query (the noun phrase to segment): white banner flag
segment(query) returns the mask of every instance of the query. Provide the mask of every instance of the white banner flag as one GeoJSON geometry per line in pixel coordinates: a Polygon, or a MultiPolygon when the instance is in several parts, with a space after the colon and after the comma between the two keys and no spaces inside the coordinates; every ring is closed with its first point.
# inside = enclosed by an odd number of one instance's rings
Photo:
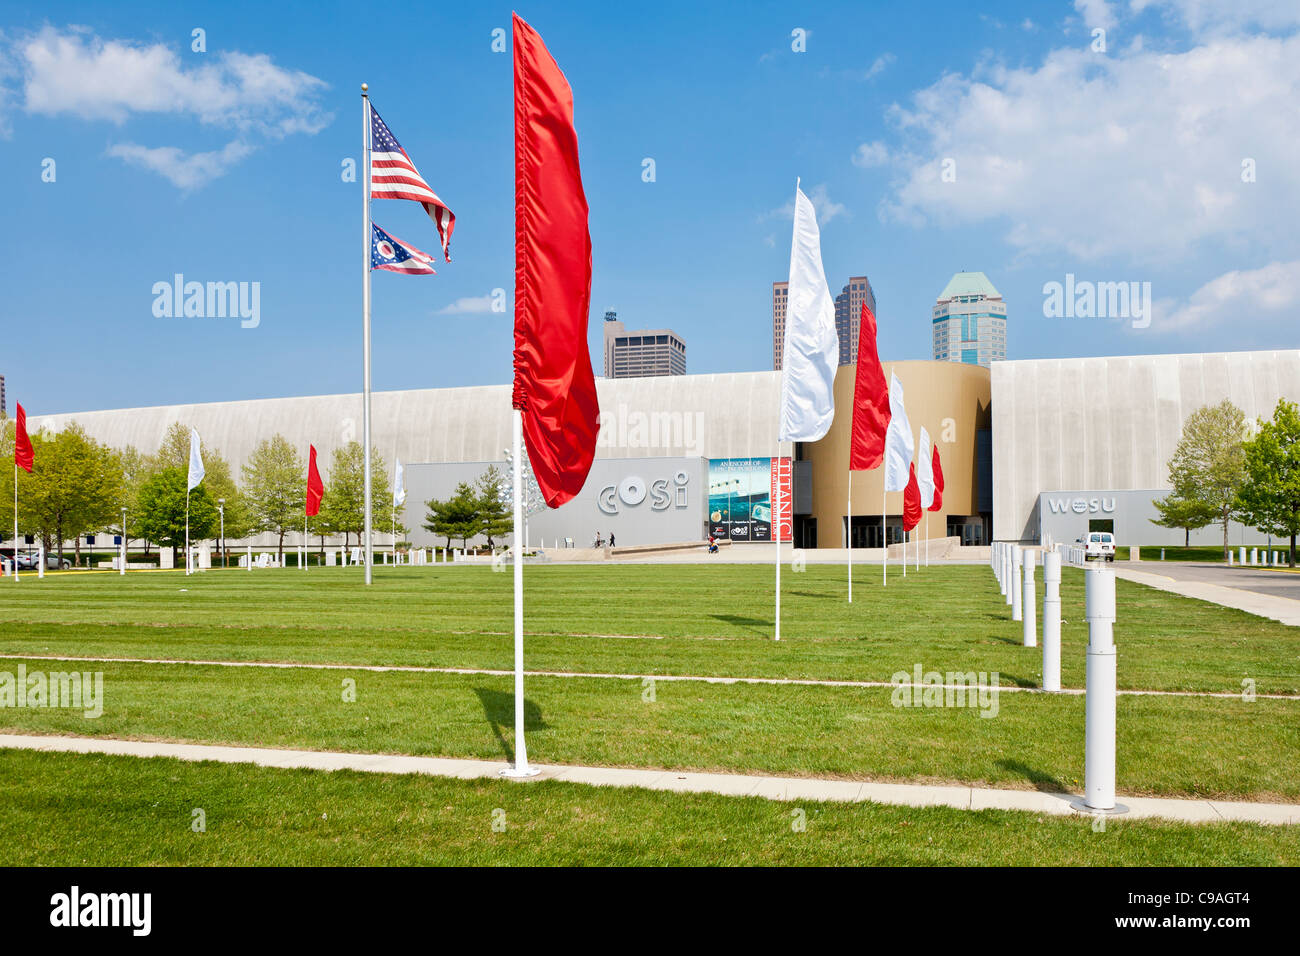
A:
{"type": "Polygon", "coordinates": [[[936,486],[934,481],[931,442],[927,429],[923,426],[920,431],[917,465],[917,475],[922,507],[927,511],[933,504],[936,486]]]}
{"type": "Polygon", "coordinates": [[[885,455],[885,491],[904,491],[909,481],[909,471],[914,452],[914,443],[904,405],[904,390],[895,373],[891,375],[889,395],[891,418],[887,431],[885,455]]]}
{"type": "Polygon", "coordinates": [[[192,490],[200,484],[204,477],[205,471],[201,455],[201,447],[200,438],[196,429],[192,428],[190,440],[190,456],[188,472],[187,492],[192,490]]]}
{"type": "Polygon", "coordinates": [[[393,488],[393,492],[394,508],[402,508],[406,495],[406,491],[404,487],[403,472],[403,467],[400,459],[396,459],[393,488]]]}
{"type": "Polygon", "coordinates": [[[826,283],[820,248],[820,237],[814,206],[797,185],[796,192],[782,369],[782,398],[779,441],[815,441],[827,434],[833,418],[833,384],[839,356],[839,345],[835,322],[834,303],[826,283]]]}

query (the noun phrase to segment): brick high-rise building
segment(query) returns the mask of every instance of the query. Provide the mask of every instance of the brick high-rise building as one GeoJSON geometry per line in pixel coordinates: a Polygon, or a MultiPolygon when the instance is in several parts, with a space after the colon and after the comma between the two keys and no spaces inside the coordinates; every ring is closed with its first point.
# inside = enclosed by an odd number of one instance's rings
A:
{"type": "MultiPolygon", "coordinates": [[[[860,326],[861,307],[864,300],[875,314],[876,300],[868,278],[864,276],[852,277],[834,301],[837,334],[839,339],[839,365],[855,364],[860,326]]],[[[772,294],[773,348],[773,368],[778,370],[782,368],[788,294],[788,282],[774,282],[772,294]]]]}
{"type": "Polygon", "coordinates": [[[624,378],[686,374],[684,341],[670,329],[638,330],[628,331],[612,310],[605,313],[604,332],[604,377],[609,378],[624,378]]]}

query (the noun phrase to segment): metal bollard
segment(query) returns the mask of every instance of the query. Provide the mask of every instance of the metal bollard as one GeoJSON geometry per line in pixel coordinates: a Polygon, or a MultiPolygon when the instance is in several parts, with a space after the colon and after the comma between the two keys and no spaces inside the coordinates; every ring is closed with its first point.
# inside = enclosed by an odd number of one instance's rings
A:
{"type": "Polygon", "coordinates": [[[1258,549],[1252,548],[1250,552],[1250,562],[1252,566],[1258,566],[1258,549]]]}
{"type": "Polygon", "coordinates": [[[1086,617],[1089,627],[1086,667],[1085,789],[1084,804],[1088,809],[1096,811],[1124,812],[1115,802],[1116,698],[1117,662],[1113,631],[1116,614],[1115,575],[1100,564],[1086,572],[1086,617]]]}
{"type": "Polygon", "coordinates": [[[1043,689],[1047,691],[1060,691],[1060,639],[1061,617],[1060,592],[1061,572],[1061,553],[1053,549],[1044,555],[1044,590],[1042,620],[1043,689]]]}
{"type": "Polygon", "coordinates": [[[1023,612],[1021,569],[1023,558],[1023,551],[1019,545],[1012,545],[1011,579],[1012,617],[1014,622],[1022,620],[1023,612]]]}
{"type": "Polygon", "coordinates": [[[1247,564],[1247,554],[1246,549],[1243,545],[1239,550],[1239,563],[1243,566],[1247,564]]]}
{"type": "Polygon", "coordinates": [[[1035,574],[1036,552],[1027,548],[1023,553],[1023,582],[1022,586],[1023,634],[1023,647],[1037,647],[1035,574]]]}

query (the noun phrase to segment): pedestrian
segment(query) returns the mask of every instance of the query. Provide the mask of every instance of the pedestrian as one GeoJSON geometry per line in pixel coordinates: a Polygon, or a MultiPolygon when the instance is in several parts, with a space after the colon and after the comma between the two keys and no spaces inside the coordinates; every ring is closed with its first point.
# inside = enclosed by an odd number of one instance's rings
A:
{"type": "Polygon", "coordinates": [[[614,532],[611,531],[609,535],[609,547],[611,548],[615,547],[615,537],[614,532]]]}

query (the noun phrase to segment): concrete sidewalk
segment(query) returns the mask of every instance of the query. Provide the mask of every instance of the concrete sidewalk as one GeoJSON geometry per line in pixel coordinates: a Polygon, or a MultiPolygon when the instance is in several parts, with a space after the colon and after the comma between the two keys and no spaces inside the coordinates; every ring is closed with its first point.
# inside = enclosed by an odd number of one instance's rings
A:
{"type": "Polygon", "coordinates": [[[1243,611],[1291,626],[1300,626],[1300,601],[1277,593],[1267,593],[1247,588],[1256,587],[1267,577],[1281,577],[1279,573],[1253,569],[1238,569],[1235,574],[1232,568],[1211,568],[1195,565],[1165,567],[1163,574],[1138,569],[1123,562],[1113,562],[1112,566],[1117,577],[1165,591],[1243,611]],[[1245,586],[1228,586],[1220,581],[1239,582],[1245,586]]]}
{"type": "MultiPolygon", "coordinates": [[[[554,780],[598,786],[631,787],[655,790],[757,797],[782,801],[869,802],[918,807],[943,806],[966,810],[1000,809],[1060,815],[1083,812],[1077,795],[1033,791],[908,784],[641,769],[537,765],[542,772],[532,780],[554,780]]],[[[281,769],[347,770],[396,774],[419,774],[462,779],[496,779],[505,765],[498,761],[153,742],[66,736],[0,735],[0,748],[88,754],[93,753],[141,757],[167,757],[184,760],[250,764],[281,769]]],[[[1300,805],[1120,796],[1119,802],[1129,809],[1120,819],[1156,818],[1193,823],[1236,821],[1271,825],[1300,824],[1300,805]]]]}

